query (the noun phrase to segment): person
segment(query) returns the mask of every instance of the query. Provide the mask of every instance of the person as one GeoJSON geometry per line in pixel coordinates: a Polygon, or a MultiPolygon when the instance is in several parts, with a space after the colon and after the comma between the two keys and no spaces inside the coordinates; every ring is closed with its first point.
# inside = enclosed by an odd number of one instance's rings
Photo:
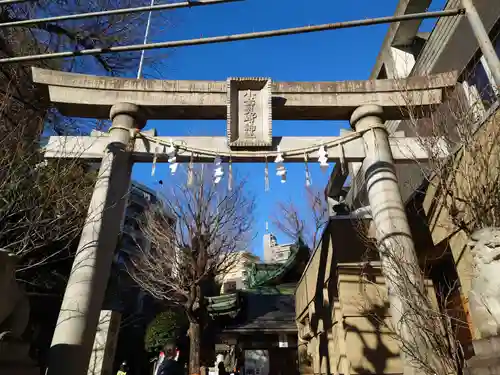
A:
{"type": "Polygon", "coordinates": [[[227,370],[226,372],[225,366],[223,362],[219,362],[218,365],[218,374],[221,375],[228,375],[227,370]]]}
{"type": "Polygon", "coordinates": [[[183,371],[179,363],[175,359],[177,355],[175,346],[171,344],[166,344],[164,350],[165,358],[160,365],[158,369],[157,375],[183,375],[183,371]]]}
{"type": "Polygon", "coordinates": [[[124,361],[120,366],[119,371],[118,369],[117,375],[127,375],[128,367],[126,361],[124,361]]]}
{"type": "Polygon", "coordinates": [[[161,364],[163,361],[165,357],[165,353],[162,351],[161,351],[157,360],[156,361],[154,368],[153,375],[158,375],[159,367],[160,369],[161,364]]]}

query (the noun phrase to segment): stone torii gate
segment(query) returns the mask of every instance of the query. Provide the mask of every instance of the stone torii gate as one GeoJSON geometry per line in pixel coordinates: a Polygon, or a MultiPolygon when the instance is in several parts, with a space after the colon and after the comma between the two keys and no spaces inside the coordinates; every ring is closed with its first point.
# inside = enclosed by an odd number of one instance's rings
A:
{"type": "MultiPolygon", "coordinates": [[[[333,82],[274,82],[265,78],[236,78],[225,81],[185,81],[141,80],[91,76],[33,68],[33,82],[45,87],[50,100],[64,115],[89,118],[112,119],[110,132],[101,136],[51,137],[45,151],[45,158],[79,158],[102,162],[66,290],[51,347],[48,375],[86,375],[114,251],[116,246],[134,162],[152,162],[155,155],[158,162],[165,162],[169,159],[164,147],[173,137],[143,137],[138,134],[148,119],[227,119],[227,137],[174,137],[173,142],[178,145],[177,161],[214,161],[214,155],[231,156],[232,162],[262,162],[282,151],[286,162],[304,162],[304,148],[311,159],[317,157],[319,146],[328,145],[328,159],[334,162],[365,162],[368,195],[379,244],[388,248],[398,248],[407,263],[418,264],[394,169],[392,164],[427,160],[428,153],[415,138],[390,138],[383,125],[383,121],[402,119],[409,114],[401,108],[410,106],[422,113],[441,103],[446,89],[455,85],[457,74],[448,73],[427,77],[412,77],[407,79],[333,82]],[[349,137],[272,137],[272,119],[277,120],[349,120],[355,132],[349,137]]],[[[389,293],[392,317],[398,323],[405,311],[405,304],[397,293],[389,293]]],[[[390,276],[390,261],[385,260],[384,269],[389,290],[396,290],[390,276]]],[[[411,326],[401,330],[403,335],[411,334],[411,326]]],[[[407,363],[405,373],[416,372],[407,363]]],[[[408,269],[412,274],[417,267],[408,269]]],[[[444,158],[448,152],[442,148],[444,158]]]]}

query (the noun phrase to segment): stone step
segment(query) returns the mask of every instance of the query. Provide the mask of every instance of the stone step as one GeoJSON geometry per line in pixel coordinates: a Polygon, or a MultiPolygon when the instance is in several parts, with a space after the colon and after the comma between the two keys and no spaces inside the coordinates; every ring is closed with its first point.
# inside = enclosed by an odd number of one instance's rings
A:
{"type": "Polygon", "coordinates": [[[40,375],[40,369],[37,367],[31,364],[16,363],[4,364],[0,363],[0,374],[17,375],[40,375]]]}
{"type": "Polygon", "coordinates": [[[500,355],[500,336],[495,336],[485,339],[475,340],[472,342],[474,349],[475,354],[478,356],[488,356],[486,357],[492,356],[492,354],[496,355],[500,355]]]}
{"type": "Polygon", "coordinates": [[[0,344],[0,364],[5,363],[27,363],[30,361],[29,354],[30,345],[28,343],[16,341],[2,341],[0,344]]]}

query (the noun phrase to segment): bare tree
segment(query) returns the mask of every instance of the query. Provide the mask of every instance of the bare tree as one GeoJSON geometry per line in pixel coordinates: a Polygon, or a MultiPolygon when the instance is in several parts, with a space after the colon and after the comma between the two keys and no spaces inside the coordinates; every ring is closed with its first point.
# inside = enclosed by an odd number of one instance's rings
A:
{"type": "MultiPolygon", "coordinates": [[[[9,249],[20,257],[17,277],[29,285],[46,288],[56,283],[64,285],[85,216],[95,177],[88,164],[74,160],[44,162],[40,142],[41,135],[54,134],[64,135],[88,133],[97,122],[63,117],[51,106],[46,93],[31,82],[31,64],[0,65],[0,246],[9,249]]],[[[98,17],[75,21],[55,22],[0,29],[0,56],[5,57],[43,53],[49,51],[74,50],[138,42],[142,42],[145,23],[146,13],[140,14],[98,17]]],[[[90,1],[68,0],[54,1],[42,0],[0,6],[0,23],[50,16],[54,16],[144,5],[150,4],[148,0],[100,0],[90,1]]],[[[38,67],[76,72],[92,72],[96,74],[113,75],[136,74],[140,52],[81,58],[35,62],[38,67]]],[[[154,26],[151,31],[152,38],[160,29],[154,26]]]]}
{"type": "Polygon", "coordinates": [[[460,292],[458,280],[446,280],[439,286],[434,286],[429,275],[436,259],[428,260],[421,257],[420,264],[410,264],[401,256],[402,252],[397,249],[404,244],[396,243],[395,248],[388,249],[378,244],[373,236],[373,228],[365,221],[354,219],[358,236],[367,249],[364,255],[363,264],[359,285],[359,292],[362,302],[358,307],[362,316],[366,317],[378,332],[383,328],[398,343],[403,359],[419,372],[430,375],[460,374],[465,365],[463,344],[456,338],[458,333],[468,329],[468,324],[463,310],[456,308],[456,297],[460,292]],[[381,277],[382,267],[390,268],[390,272],[384,271],[384,284],[395,286],[391,293],[400,296],[404,310],[400,311],[397,307],[389,306],[387,288],[383,287],[377,277],[381,277]],[[392,308],[396,308],[396,314],[401,315],[398,323],[391,322],[387,317],[392,308]],[[418,268],[413,274],[419,275],[415,280],[407,270],[418,268]],[[412,330],[409,335],[401,331],[406,328],[412,330]],[[383,264],[379,261],[383,258],[383,264]]]}
{"type": "Polygon", "coordinates": [[[207,285],[214,281],[217,276],[225,274],[233,265],[236,259],[235,252],[248,249],[253,220],[254,201],[245,190],[245,181],[239,182],[230,191],[224,183],[215,184],[212,179],[212,169],[202,166],[193,170],[192,181],[188,184],[176,184],[166,191],[160,204],[146,212],[142,227],[145,236],[152,244],[151,248],[142,250],[136,257],[131,258],[130,274],[139,286],[158,300],[173,303],[183,308],[189,320],[190,352],[190,373],[199,375],[200,365],[200,337],[205,314],[205,298],[207,285]]]}
{"type": "MultiPolygon", "coordinates": [[[[414,136],[430,157],[426,163],[414,162],[413,184],[420,186],[415,193],[425,196],[425,205],[420,211],[426,218],[428,232],[439,231],[444,238],[463,232],[467,239],[476,229],[500,226],[500,160],[498,156],[500,135],[500,112],[493,106],[491,113],[484,111],[493,104],[480,98],[477,92],[464,90],[461,84],[446,93],[445,102],[428,113],[418,113],[410,102],[401,110],[409,115],[409,119],[400,124],[402,128],[407,130],[409,136],[414,136]],[[443,157],[443,149],[451,153],[448,157],[443,157]]],[[[385,259],[381,267],[390,268],[390,272],[384,272],[386,282],[396,287],[391,292],[401,297],[406,310],[397,327],[379,319],[381,324],[389,326],[394,338],[398,341],[404,357],[425,374],[439,374],[460,373],[465,366],[463,342],[457,339],[457,331],[472,333],[463,307],[453,309],[462,293],[458,279],[442,290],[437,290],[437,302],[430,296],[427,287],[429,272],[437,258],[444,256],[443,252],[433,255],[434,259],[426,259],[426,254],[419,254],[419,264],[410,264],[400,257],[397,243],[394,249],[387,249],[379,244],[375,247],[373,239],[367,239],[367,247],[377,250],[378,256],[385,259]],[[413,328],[412,335],[402,335],[399,329],[403,324],[413,328]],[[423,341],[432,350],[433,356],[423,349],[423,341]],[[421,275],[412,280],[408,275],[421,275]]],[[[367,233],[367,228],[361,228],[358,233],[367,233]]],[[[364,307],[365,313],[370,314],[370,308],[364,307]]],[[[362,277],[364,284],[371,282],[362,277]]],[[[484,90],[493,90],[490,86],[484,90]]]]}
{"type": "Polygon", "coordinates": [[[448,91],[443,104],[437,106],[429,113],[423,115],[415,110],[403,109],[410,117],[404,124],[410,136],[414,136],[429,155],[428,163],[418,163],[424,183],[419,190],[426,193],[429,200],[433,200],[432,208],[427,214],[430,218],[440,210],[444,210],[440,216],[448,216],[447,220],[431,223],[431,225],[441,225],[443,229],[450,232],[462,230],[468,235],[480,228],[500,226],[500,160],[497,156],[500,150],[500,112],[495,109],[499,104],[492,104],[496,97],[491,86],[484,87],[483,92],[465,88],[459,83],[455,88],[448,91]],[[444,159],[442,152],[443,148],[452,154],[444,159]],[[481,95],[485,97],[491,99],[482,99],[481,95]],[[492,107],[490,112],[486,111],[492,107]]]}
{"type": "Polygon", "coordinates": [[[23,117],[14,111],[16,107],[15,100],[5,94],[0,96],[0,128],[2,136],[0,140],[0,247],[11,251],[19,257],[17,278],[33,286],[45,288],[59,280],[63,286],[65,277],[59,273],[58,262],[69,259],[76,241],[79,236],[94,183],[95,174],[90,171],[88,165],[77,160],[62,160],[44,161],[41,149],[34,139],[29,137],[30,129],[38,122],[42,122],[43,118],[23,117]],[[16,120],[16,126],[11,128],[8,116],[12,114],[16,120]],[[46,273],[40,270],[41,266],[46,267],[46,273]]]}
{"type": "Polygon", "coordinates": [[[299,208],[291,201],[286,202],[278,202],[277,207],[277,212],[273,217],[273,224],[285,235],[295,241],[300,238],[314,251],[319,242],[322,232],[328,220],[328,208],[322,191],[307,186],[305,190],[307,202],[306,212],[303,213],[299,212],[299,208]]]}
{"type": "MultiPolygon", "coordinates": [[[[20,26],[4,29],[1,35],[9,48],[5,48],[1,51],[8,56],[15,54],[31,54],[51,51],[76,50],[95,48],[104,48],[119,45],[141,43],[144,35],[147,12],[130,14],[110,15],[74,20],[20,26]],[[29,39],[31,43],[26,44],[29,39]]],[[[95,0],[91,1],[69,0],[52,1],[48,0],[40,0],[2,6],[1,11],[2,22],[20,21],[49,16],[55,16],[84,13],[149,5],[149,0],[95,0]]],[[[58,65],[60,70],[83,71],[92,71],[114,75],[133,72],[137,72],[137,63],[141,52],[127,52],[118,54],[108,54],[87,58],[69,59],[59,60],[58,65]]],[[[166,24],[167,13],[157,12],[153,14],[155,25],[151,30],[151,38],[163,30],[156,21],[161,20],[162,24],[166,24]]]]}
{"type": "MultiPolygon", "coordinates": [[[[5,117],[11,122],[11,128],[16,125],[16,115],[32,119],[35,123],[29,129],[32,137],[38,137],[41,131],[39,118],[45,119],[42,128],[49,129],[59,134],[71,132],[82,133],[95,126],[97,122],[71,119],[60,116],[56,110],[50,107],[46,93],[36,87],[31,80],[31,67],[35,65],[41,67],[65,71],[78,72],[117,76],[123,75],[136,76],[141,52],[124,53],[43,61],[26,64],[0,65],[0,90],[11,98],[13,104],[5,117]]],[[[92,48],[102,48],[126,44],[142,43],[146,22],[147,12],[134,14],[114,15],[75,20],[20,26],[0,29],[0,57],[8,57],[71,50],[78,50],[92,48]]],[[[43,0],[0,6],[0,22],[21,21],[39,17],[54,16],[83,13],[138,6],[149,5],[149,0],[96,0],[92,1],[64,0],[57,1],[43,0]]],[[[167,24],[167,13],[154,12],[153,17],[153,26],[150,33],[151,38],[164,30],[160,25],[167,24]]],[[[158,52],[148,52],[145,61],[145,69],[158,71],[158,66],[164,59],[158,52]]]]}

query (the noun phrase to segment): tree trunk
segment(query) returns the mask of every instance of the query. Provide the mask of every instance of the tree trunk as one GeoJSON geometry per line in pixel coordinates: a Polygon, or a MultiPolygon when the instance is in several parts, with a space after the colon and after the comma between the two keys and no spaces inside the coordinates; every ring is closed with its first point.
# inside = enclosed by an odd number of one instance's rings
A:
{"type": "Polygon", "coordinates": [[[190,344],[189,367],[189,371],[191,375],[200,375],[200,357],[201,341],[200,337],[201,335],[200,324],[196,322],[190,322],[189,334],[190,340],[190,344]]]}

